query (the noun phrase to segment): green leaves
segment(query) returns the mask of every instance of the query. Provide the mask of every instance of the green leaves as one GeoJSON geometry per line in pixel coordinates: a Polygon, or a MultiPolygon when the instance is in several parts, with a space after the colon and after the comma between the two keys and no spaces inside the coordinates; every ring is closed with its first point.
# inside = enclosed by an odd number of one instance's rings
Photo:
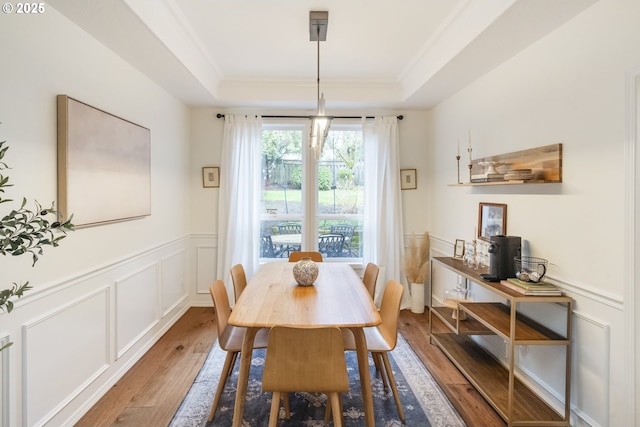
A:
{"type": "Polygon", "coordinates": [[[53,202],[50,208],[45,209],[36,201],[34,211],[25,208],[27,199],[23,199],[20,209],[12,211],[0,219],[0,254],[18,256],[27,253],[32,253],[33,265],[38,261],[38,257],[43,254],[43,246],[57,247],[68,231],[73,231],[72,216],[64,222],[59,221],[60,214],[56,211],[53,202]]]}
{"type": "MultiPolygon", "coordinates": [[[[0,254],[16,256],[30,253],[32,257],[32,267],[43,253],[43,247],[48,246],[57,247],[68,231],[72,231],[74,227],[72,223],[73,214],[66,221],[61,222],[61,214],[56,210],[53,202],[50,208],[44,208],[35,200],[35,210],[27,209],[27,199],[23,198],[19,209],[12,210],[0,219],[0,254]]],[[[11,288],[0,290],[0,310],[9,313],[13,310],[14,304],[11,298],[21,298],[26,290],[32,289],[28,282],[22,285],[18,285],[14,282],[11,288]]],[[[0,204],[13,201],[2,198],[5,188],[13,185],[9,183],[9,177],[0,174],[0,204]]],[[[0,141],[0,172],[10,168],[2,161],[8,149],[5,141],[0,141]]],[[[0,347],[0,351],[10,346],[12,342],[0,347]]]]}
{"type": "Polygon", "coordinates": [[[10,298],[15,297],[19,298],[23,296],[24,292],[32,288],[27,281],[24,285],[18,285],[14,282],[11,288],[0,291],[0,311],[4,311],[6,310],[9,314],[13,309],[14,305],[10,298]]]}

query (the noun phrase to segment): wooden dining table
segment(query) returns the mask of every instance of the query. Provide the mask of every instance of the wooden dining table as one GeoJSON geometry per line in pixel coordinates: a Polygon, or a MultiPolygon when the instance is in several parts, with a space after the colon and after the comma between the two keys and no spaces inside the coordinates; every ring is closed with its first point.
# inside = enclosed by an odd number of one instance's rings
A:
{"type": "Polygon", "coordinates": [[[240,364],[233,420],[233,427],[241,427],[252,356],[254,338],[259,329],[277,326],[286,326],[303,328],[320,327],[331,327],[348,328],[353,332],[355,339],[366,425],[373,427],[375,423],[366,342],[363,327],[375,326],[381,323],[381,317],[371,297],[360,279],[349,264],[321,262],[317,264],[320,272],[313,286],[301,286],[296,283],[292,273],[295,263],[279,261],[263,264],[251,278],[234,307],[229,320],[232,325],[246,328],[240,359],[240,364]]]}

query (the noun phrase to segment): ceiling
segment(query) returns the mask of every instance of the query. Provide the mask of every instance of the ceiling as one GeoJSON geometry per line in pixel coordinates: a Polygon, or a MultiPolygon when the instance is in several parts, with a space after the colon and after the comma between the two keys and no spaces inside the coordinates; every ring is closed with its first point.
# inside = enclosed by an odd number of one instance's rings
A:
{"type": "Polygon", "coordinates": [[[315,108],[317,92],[317,45],[309,37],[309,11],[316,10],[329,12],[327,40],[320,43],[320,90],[325,93],[327,112],[333,109],[422,109],[431,107],[459,90],[575,16],[598,0],[229,0],[48,0],[49,4],[187,105],[247,108],[315,108]]]}

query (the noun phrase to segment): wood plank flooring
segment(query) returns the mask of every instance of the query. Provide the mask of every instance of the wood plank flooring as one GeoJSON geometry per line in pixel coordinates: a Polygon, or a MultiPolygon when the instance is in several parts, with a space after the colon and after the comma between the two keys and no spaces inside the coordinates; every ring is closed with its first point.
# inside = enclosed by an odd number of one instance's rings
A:
{"type": "MultiPolygon", "coordinates": [[[[194,307],[189,309],[181,319],[94,405],[76,425],[76,427],[97,427],[108,426],[131,427],[162,427],[168,425],[190,387],[217,336],[215,325],[215,313],[213,308],[194,307]]],[[[440,385],[464,420],[468,427],[502,427],[507,426],[502,420],[448,360],[440,350],[429,343],[428,328],[428,313],[416,314],[404,309],[400,315],[400,331],[440,385]]]]}

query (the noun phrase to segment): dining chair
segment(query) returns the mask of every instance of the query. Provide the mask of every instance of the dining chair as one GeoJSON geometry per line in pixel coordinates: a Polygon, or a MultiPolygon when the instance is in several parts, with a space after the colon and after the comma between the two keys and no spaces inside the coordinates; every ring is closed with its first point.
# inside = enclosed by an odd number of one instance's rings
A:
{"type": "Polygon", "coordinates": [[[375,292],[376,284],[379,273],[379,268],[376,264],[372,263],[368,263],[365,269],[362,281],[371,296],[373,300],[375,297],[375,292]]]}
{"type": "Polygon", "coordinates": [[[332,224],[330,230],[330,234],[341,234],[345,236],[344,247],[350,256],[352,256],[352,246],[353,236],[355,232],[355,226],[348,224],[332,224]]]}
{"type": "MultiPolygon", "coordinates": [[[[231,312],[228,296],[224,282],[221,280],[216,280],[209,288],[213,301],[216,314],[216,323],[218,335],[217,341],[219,346],[227,352],[212,405],[209,417],[209,422],[213,420],[218,405],[227,380],[231,373],[238,355],[241,350],[245,332],[245,328],[238,327],[228,324],[228,320],[231,312]]],[[[254,342],[254,348],[267,348],[269,329],[260,329],[256,335],[254,342]]]]}
{"type": "Polygon", "coordinates": [[[318,236],[318,251],[327,256],[328,257],[339,257],[347,255],[344,251],[345,236],[341,234],[326,234],[318,236]]]}
{"type": "Polygon", "coordinates": [[[261,257],[270,258],[276,258],[282,256],[282,248],[279,248],[274,244],[270,235],[261,235],[261,257]]]}
{"type": "Polygon", "coordinates": [[[323,262],[323,258],[321,252],[307,251],[298,251],[292,252],[289,256],[289,262],[296,262],[305,257],[311,258],[312,261],[317,262],[323,262]]]}
{"type": "MultiPolygon", "coordinates": [[[[381,374],[385,388],[387,387],[386,376],[390,385],[399,414],[400,420],[404,422],[405,418],[404,412],[401,404],[395,380],[387,354],[395,348],[397,343],[398,325],[401,299],[404,291],[403,286],[398,282],[394,280],[389,280],[384,290],[380,310],[380,314],[382,321],[380,325],[373,327],[367,327],[363,328],[365,334],[367,349],[372,355],[375,363],[376,358],[382,359],[382,365],[381,374]]],[[[353,351],[356,349],[353,334],[348,330],[344,328],[343,333],[345,350],[353,351]]],[[[380,366],[380,362],[376,362],[376,367],[380,366]]]]}
{"type": "Polygon", "coordinates": [[[278,225],[278,229],[280,234],[301,234],[301,224],[299,223],[284,223],[278,225]]]}
{"type": "MultiPolygon", "coordinates": [[[[270,427],[276,426],[278,418],[281,398],[288,399],[287,392],[320,392],[328,395],[326,417],[332,412],[334,425],[338,427],[342,427],[342,409],[340,393],[350,391],[342,335],[340,329],[335,327],[305,328],[295,328],[283,326],[275,326],[270,329],[263,373],[262,390],[273,392],[269,423],[270,427]]],[[[291,414],[285,402],[285,415],[288,420],[291,414]]]]}
{"type": "Polygon", "coordinates": [[[234,301],[236,302],[247,285],[247,281],[245,271],[242,264],[235,264],[230,270],[232,280],[234,289],[234,301]]]}

